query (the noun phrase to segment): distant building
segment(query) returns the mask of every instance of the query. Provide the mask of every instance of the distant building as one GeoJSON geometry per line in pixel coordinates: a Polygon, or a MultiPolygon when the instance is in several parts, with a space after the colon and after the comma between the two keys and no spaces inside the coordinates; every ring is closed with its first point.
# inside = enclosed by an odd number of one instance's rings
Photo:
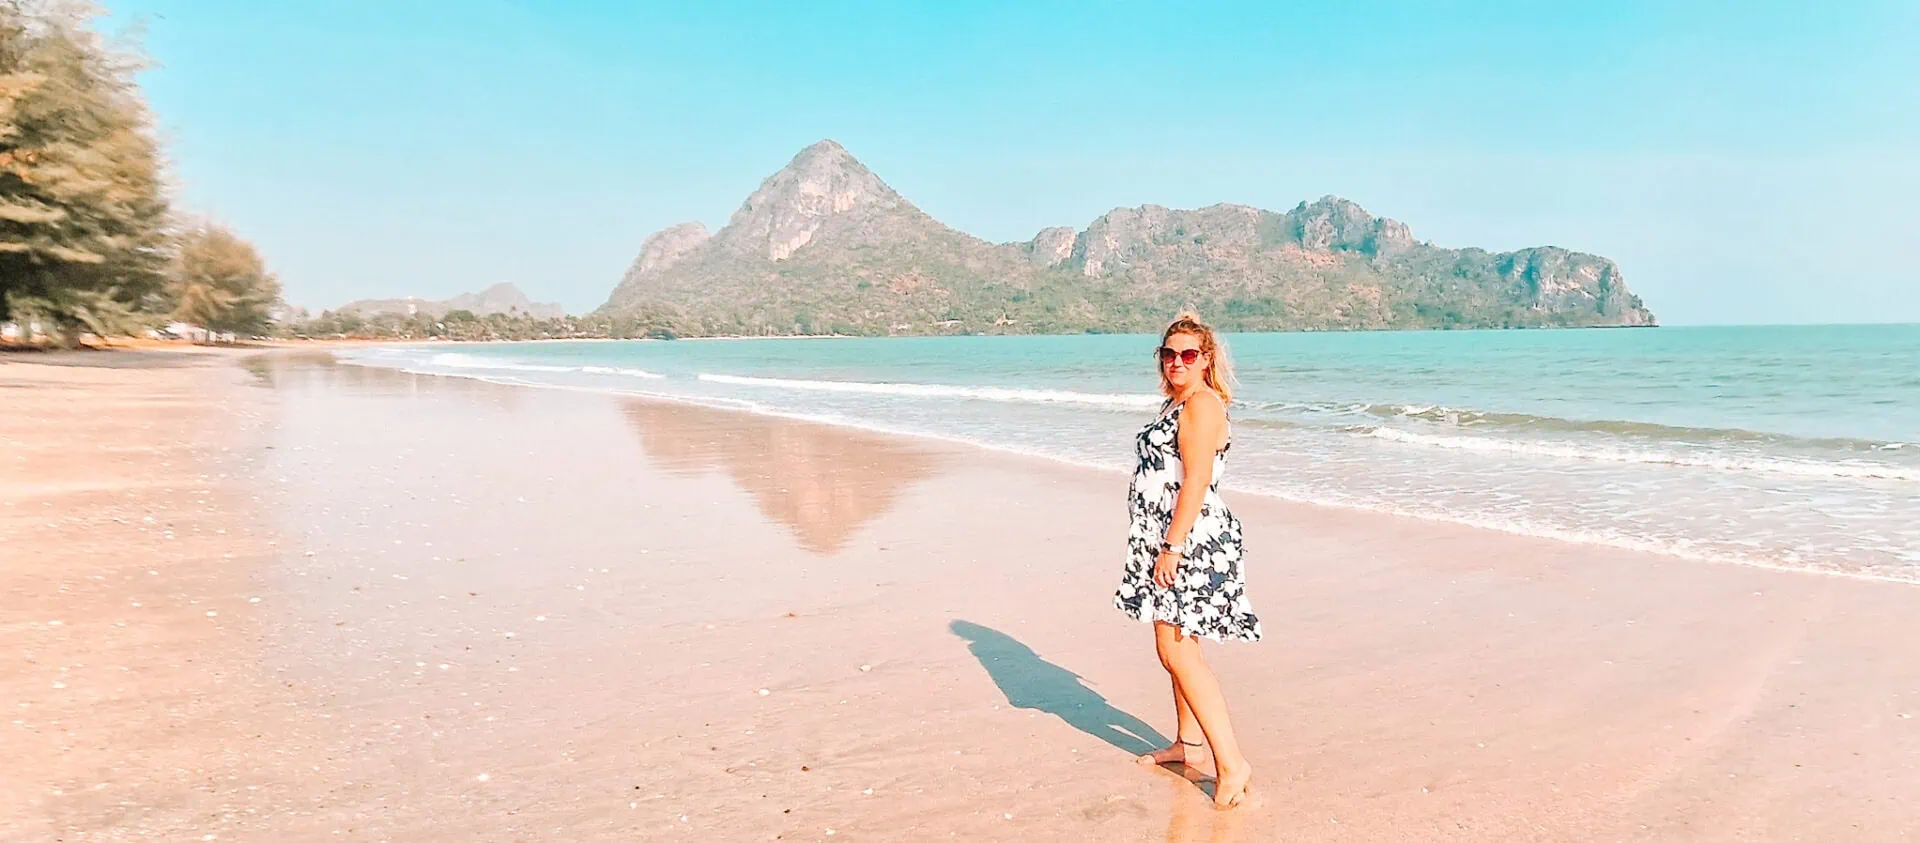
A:
{"type": "Polygon", "coordinates": [[[185,339],[195,342],[209,342],[209,333],[205,328],[178,321],[169,323],[161,328],[162,338],[172,338],[185,339]]]}
{"type": "Polygon", "coordinates": [[[202,327],[176,321],[155,329],[149,329],[146,333],[151,339],[174,340],[182,339],[197,343],[231,343],[237,341],[237,336],[231,332],[210,332],[202,327]]]}

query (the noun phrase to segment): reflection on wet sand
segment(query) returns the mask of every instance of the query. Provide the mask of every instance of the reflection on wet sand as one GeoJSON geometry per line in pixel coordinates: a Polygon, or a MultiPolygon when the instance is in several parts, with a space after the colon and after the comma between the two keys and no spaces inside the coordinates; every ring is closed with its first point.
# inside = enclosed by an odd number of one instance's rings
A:
{"type": "Polygon", "coordinates": [[[634,400],[624,409],[649,458],[665,470],[689,475],[719,469],[750,494],[763,514],[790,527],[802,547],[816,554],[836,553],[859,527],[886,512],[909,485],[932,475],[938,457],[913,443],[878,434],[685,404],[634,400]]]}
{"type": "Polygon", "coordinates": [[[376,392],[389,395],[458,394],[487,399],[498,406],[515,408],[523,398],[522,389],[502,389],[501,385],[470,378],[420,374],[389,368],[342,363],[329,351],[318,349],[297,349],[268,352],[246,358],[244,366],[263,386],[332,389],[344,389],[349,392],[376,392]]]}

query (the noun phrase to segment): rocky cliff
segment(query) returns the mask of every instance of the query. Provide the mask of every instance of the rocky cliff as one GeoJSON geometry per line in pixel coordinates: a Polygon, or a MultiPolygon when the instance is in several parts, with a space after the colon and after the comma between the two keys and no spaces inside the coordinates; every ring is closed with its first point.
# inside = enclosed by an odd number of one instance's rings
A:
{"type": "Polygon", "coordinates": [[[1230,330],[1275,330],[1652,325],[1655,318],[1628,289],[1617,266],[1605,258],[1550,246],[1499,253],[1422,244],[1400,221],[1373,216],[1353,202],[1329,196],[1282,213],[1233,204],[1184,211],[1152,205],[1114,209],[1081,229],[1050,227],[1023,243],[991,244],[944,226],[906,200],[830,139],[812,145],[760,185],[723,228],[709,236],[699,222],[673,226],[650,237],[600,313],[683,335],[795,333],[900,334],[967,332],[1152,331],[1179,307],[1192,306],[1230,330]]]}

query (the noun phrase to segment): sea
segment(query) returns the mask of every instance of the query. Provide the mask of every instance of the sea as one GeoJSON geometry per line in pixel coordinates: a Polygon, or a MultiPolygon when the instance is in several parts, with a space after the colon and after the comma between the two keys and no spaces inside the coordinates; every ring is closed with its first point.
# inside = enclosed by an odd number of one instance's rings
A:
{"type": "MultiPolygon", "coordinates": [[[[1231,411],[1233,446],[1223,487],[1238,492],[1662,554],[1687,562],[1740,564],[1920,584],[1920,325],[1228,334],[1238,385],[1231,411]]],[[[455,344],[364,347],[344,352],[344,362],[518,385],[640,395],[943,440],[1114,470],[1131,470],[1133,434],[1158,408],[1154,335],[1080,336],[772,339],[455,344]]]]}

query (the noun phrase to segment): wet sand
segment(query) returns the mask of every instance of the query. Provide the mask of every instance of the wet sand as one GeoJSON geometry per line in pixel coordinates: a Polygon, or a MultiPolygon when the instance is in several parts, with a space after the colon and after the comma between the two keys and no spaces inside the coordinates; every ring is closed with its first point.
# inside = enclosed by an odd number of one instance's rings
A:
{"type": "Polygon", "coordinates": [[[1198,773],[1138,769],[1128,755],[1165,739],[1173,719],[1148,629],[1110,608],[1124,526],[1122,476],[946,445],[622,397],[513,387],[331,364],[319,355],[281,354],[241,366],[206,356],[134,369],[0,362],[0,633],[9,668],[0,674],[0,757],[25,760],[0,772],[0,839],[764,840],[768,839],[1429,840],[1899,839],[1920,835],[1920,588],[1712,565],[1228,494],[1248,529],[1251,591],[1269,640],[1210,648],[1258,775],[1254,807],[1217,815],[1198,773]]]}

